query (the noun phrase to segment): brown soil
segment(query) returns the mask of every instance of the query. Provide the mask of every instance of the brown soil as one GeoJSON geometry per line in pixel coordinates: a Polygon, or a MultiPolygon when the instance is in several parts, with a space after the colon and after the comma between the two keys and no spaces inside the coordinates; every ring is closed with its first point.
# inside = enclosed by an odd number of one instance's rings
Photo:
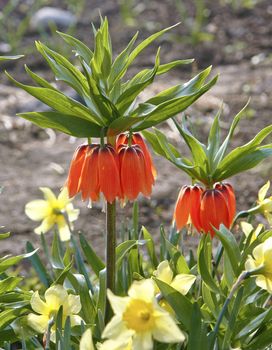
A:
{"type": "MultiPolygon", "coordinates": [[[[187,111],[192,118],[197,135],[204,141],[213,117],[224,99],[225,106],[222,125],[225,131],[233,117],[251,96],[251,101],[249,111],[239,127],[232,144],[236,146],[249,140],[264,126],[271,124],[271,107],[272,55],[271,57],[272,11],[270,1],[259,1],[253,9],[240,9],[235,11],[229,6],[212,1],[207,1],[208,14],[202,31],[213,35],[213,41],[199,43],[194,45],[188,38],[188,27],[181,25],[159,42],[162,47],[161,57],[164,63],[172,59],[195,57],[197,63],[193,67],[195,73],[196,69],[214,64],[214,73],[220,73],[219,83],[187,111]]],[[[57,192],[64,183],[72,154],[79,142],[64,135],[39,129],[16,117],[16,112],[39,109],[40,105],[24,92],[8,85],[7,79],[1,74],[0,99],[0,134],[1,160],[0,185],[4,187],[0,202],[0,224],[13,233],[13,238],[1,242],[0,252],[21,253],[27,240],[33,241],[39,239],[31,232],[36,225],[24,215],[24,206],[30,200],[42,197],[37,187],[48,186],[57,192]]],[[[151,200],[140,199],[140,223],[146,225],[154,235],[158,235],[159,226],[162,222],[169,228],[179,187],[189,181],[186,175],[163,159],[155,156],[155,162],[158,169],[158,177],[151,200]]],[[[99,6],[103,15],[107,15],[110,22],[113,45],[118,53],[135,31],[135,27],[127,27],[121,19],[120,8],[113,0],[92,1],[80,19],[78,26],[78,35],[92,45],[89,35],[89,20],[97,22],[99,6]]],[[[174,0],[167,1],[135,1],[135,13],[134,20],[141,30],[141,36],[144,37],[158,29],[180,21],[174,0]]],[[[254,170],[233,178],[232,181],[237,190],[239,209],[246,209],[255,201],[258,189],[264,182],[271,178],[272,163],[270,159],[254,170]]],[[[104,214],[99,203],[89,210],[77,197],[73,204],[81,209],[81,216],[75,227],[84,231],[101,253],[104,245],[104,214]]],[[[25,59],[3,65],[19,80],[27,81],[22,71],[23,63],[30,64],[31,68],[50,78],[47,68],[36,55],[27,55],[25,59]]],[[[171,85],[189,78],[193,75],[188,66],[177,70],[167,79],[159,79],[147,91],[145,96],[149,96],[171,85]]],[[[186,152],[184,144],[170,123],[165,123],[162,127],[172,141],[177,144],[181,152],[186,152]]],[[[154,58],[155,49],[152,45],[137,61],[135,68],[142,66],[150,66],[154,58]]],[[[131,204],[119,211],[120,222],[127,220],[131,211],[131,204]]],[[[195,12],[190,1],[185,1],[189,19],[195,12]]],[[[38,37],[32,33],[28,33],[22,44],[31,42],[38,37]]],[[[18,19],[22,15],[18,9],[18,19]]]]}

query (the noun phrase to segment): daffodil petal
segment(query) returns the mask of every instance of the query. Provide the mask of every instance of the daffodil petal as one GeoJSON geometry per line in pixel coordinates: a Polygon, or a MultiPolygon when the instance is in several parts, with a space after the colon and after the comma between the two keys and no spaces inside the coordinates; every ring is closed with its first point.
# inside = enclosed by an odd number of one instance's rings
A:
{"type": "Polygon", "coordinates": [[[145,279],[147,280],[135,281],[134,281],[128,292],[128,295],[132,298],[137,299],[141,299],[147,301],[151,301],[154,297],[155,288],[154,285],[153,281],[150,279],[145,279]]]}
{"type": "Polygon", "coordinates": [[[197,277],[191,274],[180,274],[176,276],[175,277],[173,281],[172,280],[171,287],[172,287],[181,293],[181,294],[186,295],[189,291],[191,287],[194,283],[197,277]]]}
{"type": "Polygon", "coordinates": [[[259,202],[262,202],[264,200],[268,190],[270,186],[270,181],[268,181],[265,185],[261,187],[258,193],[258,198],[259,202]]]}
{"type": "Polygon", "coordinates": [[[118,315],[114,315],[111,320],[106,326],[102,334],[102,338],[115,338],[122,334],[127,330],[122,319],[122,316],[118,315]]]}
{"type": "Polygon", "coordinates": [[[25,213],[30,219],[34,221],[38,221],[42,220],[48,216],[51,212],[52,210],[49,204],[44,200],[35,200],[26,204],[25,209],[25,213]]]}
{"type": "Polygon", "coordinates": [[[166,260],[164,260],[158,265],[157,270],[153,271],[155,272],[153,273],[156,278],[168,284],[170,284],[173,278],[173,272],[170,267],[169,262],[166,260]]]}
{"type": "Polygon", "coordinates": [[[107,296],[113,310],[116,315],[122,315],[125,310],[129,301],[129,298],[127,297],[121,297],[114,295],[109,289],[107,292],[107,296]]]}
{"type": "Polygon", "coordinates": [[[246,237],[248,237],[250,233],[254,230],[253,226],[249,223],[245,221],[243,221],[240,223],[241,227],[241,228],[246,237]]]}
{"type": "Polygon", "coordinates": [[[256,269],[257,268],[256,261],[250,256],[248,256],[248,258],[245,263],[245,267],[246,271],[251,271],[256,269]]]}
{"type": "Polygon", "coordinates": [[[72,222],[76,221],[78,218],[80,211],[79,209],[74,209],[73,205],[74,204],[70,203],[66,206],[66,210],[68,217],[69,221],[72,222]]]}
{"type": "Polygon", "coordinates": [[[71,234],[69,227],[63,215],[58,215],[57,222],[57,224],[59,232],[60,240],[62,241],[66,241],[70,240],[71,234]]]}
{"type": "Polygon", "coordinates": [[[77,314],[80,312],[81,308],[80,296],[71,294],[69,295],[68,296],[67,301],[65,304],[64,310],[66,307],[67,309],[66,314],[77,314]]]}
{"type": "Polygon", "coordinates": [[[153,331],[152,333],[154,338],[159,341],[161,342],[168,343],[179,343],[184,341],[185,340],[185,336],[182,332],[178,327],[171,316],[166,312],[160,314],[160,316],[156,318],[156,326],[153,331]]]}
{"type": "Polygon", "coordinates": [[[59,194],[57,199],[59,204],[63,206],[64,208],[70,201],[68,194],[68,190],[67,187],[64,187],[59,194]]]}
{"type": "Polygon", "coordinates": [[[70,315],[71,326],[73,327],[76,326],[81,325],[81,324],[83,321],[83,319],[78,315],[70,315]]]}
{"type": "Polygon", "coordinates": [[[27,321],[30,327],[34,329],[39,333],[44,333],[47,329],[49,320],[48,316],[44,315],[38,315],[31,313],[27,316],[27,321]]]}
{"type": "Polygon", "coordinates": [[[30,302],[32,309],[39,314],[41,314],[45,315],[49,314],[47,305],[40,297],[38,291],[36,291],[32,296],[30,302]]]}
{"type": "Polygon", "coordinates": [[[49,216],[42,221],[41,225],[36,228],[35,229],[34,231],[35,233],[40,235],[40,234],[48,232],[53,226],[54,226],[55,222],[54,218],[51,216],[49,216]]]}
{"type": "Polygon", "coordinates": [[[132,343],[131,332],[127,332],[127,333],[121,335],[120,337],[112,339],[107,340],[98,346],[96,347],[100,350],[132,350],[132,343]]]}
{"type": "Polygon", "coordinates": [[[268,278],[262,275],[258,275],[260,276],[257,276],[256,280],[256,284],[261,288],[266,290],[270,293],[272,294],[272,278],[268,278]]]}
{"type": "Polygon", "coordinates": [[[91,329],[87,329],[83,334],[81,339],[80,341],[80,345],[79,350],[94,350],[94,347],[93,342],[91,329]]]}
{"type": "Polygon", "coordinates": [[[57,199],[55,195],[50,188],[46,187],[40,187],[40,190],[43,192],[45,200],[49,202],[50,204],[50,205],[54,206],[57,201],[57,199]]]}
{"type": "Polygon", "coordinates": [[[151,350],[153,349],[153,345],[152,334],[149,332],[145,332],[141,333],[138,333],[134,335],[133,340],[133,350],[151,350]]]}
{"type": "Polygon", "coordinates": [[[59,310],[60,306],[63,305],[68,297],[68,294],[64,287],[61,285],[55,285],[46,290],[45,294],[45,298],[46,302],[47,303],[51,310],[59,310]]]}
{"type": "Polygon", "coordinates": [[[260,244],[256,247],[254,249],[252,254],[256,261],[257,265],[258,265],[263,262],[264,256],[264,244],[262,244],[264,243],[260,244]]]}

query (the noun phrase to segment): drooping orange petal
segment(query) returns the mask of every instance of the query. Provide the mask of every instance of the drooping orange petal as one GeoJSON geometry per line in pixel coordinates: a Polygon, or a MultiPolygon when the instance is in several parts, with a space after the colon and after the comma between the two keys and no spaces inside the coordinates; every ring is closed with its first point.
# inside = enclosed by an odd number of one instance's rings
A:
{"type": "Polygon", "coordinates": [[[82,168],[83,163],[85,158],[85,155],[88,145],[82,145],[77,148],[77,149],[74,154],[72,160],[70,164],[70,167],[66,184],[68,191],[69,197],[72,197],[76,195],[79,191],[79,184],[82,168]]]}
{"type": "Polygon", "coordinates": [[[227,202],[224,196],[221,192],[216,189],[210,189],[203,192],[201,200],[200,209],[200,221],[202,230],[206,233],[210,233],[213,238],[215,233],[212,227],[219,228],[220,224],[225,224],[223,225],[228,226],[229,220],[229,214],[228,209],[227,202]]]}
{"type": "Polygon", "coordinates": [[[90,145],[86,153],[85,159],[82,167],[81,180],[80,178],[79,188],[82,194],[82,200],[84,201],[88,198],[94,201],[99,198],[99,194],[98,171],[98,155],[99,145],[90,145]]]}
{"type": "Polygon", "coordinates": [[[176,204],[174,212],[174,216],[173,218],[176,224],[178,230],[181,230],[184,226],[188,224],[190,212],[191,195],[190,194],[191,191],[190,186],[183,186],[180,191],[176,204]]]}
{"type": "Polygon", "coordinates": [[[128,198],[129,200],[133,200],[137,198],[137,197],[141,191],[142,184],[143,178],[143,169],[139,158],[137,152],[134,147],[123,147],[120,151],[120,171],[121,179],[122,197],[123,199],[128,198]]]}
{"type": "Polygon", "coordinates": [[[191,194],[190,192],[191,197],[190,206],[190,218],[191,222],[198,232],[202,231],[201,230],[200,215],[200,210],[201,196],[203,192],[203,189],[199,186],[196,185],[191,188],[191,194]]]}
{"type": "Polygon", "coordinates": [[[123,134],[119,134],[116,140],[116,149],[118,149],[118,147],[122,144],[127,144],[128,142],[128,134],[122,133],[123,134]]]}
{"type": "Polygon", "coordinates": [[[234,190],[232,186],[229,184],[227,183],[223,185],[225,185],[227,190],[228,200],[229,209],[230,225],[231,225],[235,216],[236,210],[236,200],[234,190]]]}
{"type": "Polygon", "coordinates": [[[150,167],[151,169],[154,180],[157,176],[157,172],[153,163],[151,155],[147,147],[147,146],[142,137],[141,134],[137,133],[135,133],[134,135],[133,133],[132,140],[133,144],[135,144],[139,145],[144,154],[146,161],[147,167],[150,167]]]}
{"type": "Polygon", "coordinates": [[[226,200],[228,205],[229,215],[229,223],[227,227],[230,227],[234,218],[236,211],[236,201],[234,191],[232,186],[228,183],[216,183],[214,187],[221,192],[224,196],[226,200]]]}
{"type": "Polygon", "coordinates": [[[152,190],[153,181],[153,177],[151,172],[149,168],[148,168],[146,164],[146,160],[142,151],[139,146],[134,146],[134,148],[138,156],[139,163],[141,174],[139,179],[140,181],[140,190],[143,195],[147,197],[150,197],[152,190]]]}
{"type": "Polygon", "coordinates": [[[99,149],[98,161],[99,175],[99,182],[100,190],[104,195],[107,201],[111,204],[116,198],[116,197],[120,196],[120,180],[118,159],[116,156],[116,152],[113,147],[109,145],[105,145],[99,149]]]}

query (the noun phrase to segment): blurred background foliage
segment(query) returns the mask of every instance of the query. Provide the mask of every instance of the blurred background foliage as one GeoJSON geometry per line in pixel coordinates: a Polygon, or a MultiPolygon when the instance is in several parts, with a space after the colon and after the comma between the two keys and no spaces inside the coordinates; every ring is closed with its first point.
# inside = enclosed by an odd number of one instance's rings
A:
{"type": "Polygon", "coordinates": [[[232,63],[258,55],[254,60],[262,60],[268,57],[270,48],[266,35],[271,33],[271,25],[267,26],[267,19],[271,19],[272,7],[271,2],[266,0],[169,0],[164,1],[154,0],[107,0],[103,1],[95,0],[0,0],[0,54],[34,54],[33,40],[38,39],[50,44],[53,49],[57,49],[62,43],[55,33],[56,29],[60,29],[75,35],[91,44],[90,23],[99,23],[99,13],[109,18],[114,38],[114,46],[120,46],[138,29],[143,37],[150,33],[178,22],[182,22],[179,27],[174,33],[169,33],[167,38],[162,39],[167,41],[166,54],[175,56],[183,50],[183,54],[195,57],[198,63],[202,65],[211,64],[232,63]]]}

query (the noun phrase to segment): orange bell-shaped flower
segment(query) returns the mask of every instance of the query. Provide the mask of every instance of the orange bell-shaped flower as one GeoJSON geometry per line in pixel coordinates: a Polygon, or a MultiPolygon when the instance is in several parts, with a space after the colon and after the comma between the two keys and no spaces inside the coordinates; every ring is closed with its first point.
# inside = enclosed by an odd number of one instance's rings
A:
{"type": "Polygon", "coordinates": [[[229,226],[231,225],[235,216],[236,210],[236,202],[234,190],[230,183],[216,183],[214,187],[216,189],[220,191],[225,197],[227,201],[229,214],[229,218],[230,222],[229,226]]]}
{"type": "MultiPolygon", "coordinates": [[[[131,139],[131,144],[134,145],[138,145],[144,154],[146,166],[149,172],[150,171],[151,171],[153,178],[153,184],[154,184],[157,173],[153,163],[151,155],[145,142],[140,133],[133,133],[131,139]]],[[[129,141],[129,134],[128,134],[123,133],[119,135],[117,139],[116,144],[117,149],[122,144],[128,145],[129,141]]]]}
{"type": "Polygon", "coordinates": [[[152,190],[152,186],[154,182],[154,178],[150,167],[146,160],[143,152],[139,145],[133,145],[129,146],[125,144],[119,144],[118,148],[118,152],[120,164],[120,171],[121,193],[121,199],[124,200],[128,199],[131,200],[135,200],[141,192],[145,197],[148,197],[151,195],[152,190]]]}
{"type": "Polygon", "coordinates": [[[118,197],[120,196],[120,184],[119,161],[116,151],[112,146],[107,144],[103,146],[96,144],[91,145],[82,145],[77,149],[71,162],[69,173],[66,185],[67,185],[69,196],[72,197],[81,191],[83,200],[90,199],[94,201],[98,200],[101,192],[107,201],[111,203],[118,197]]]}
{"type": "Polygon", "coordinates": [[[186,186],[186,185],[181,188],[175,207],[173,220],[175,221],[178,231],[188,224],[192,224],[199,232],[200,230],[199,212],[200,206],[200,201],[203,190],[201,187],[196,185],[192,186],[186,186]]]}
{"type": "Polygon", "coordinates": [[[219,229],[220,224],[224,224],[225,226],[229,228],[231,223],[231,220],[228,207],[228,201],[226,196],[220,190],[216,189],[209,189],[204,191],[201,197],[200,209],[199,214],[199,218],[201,229],[205,234],[210,233],[213,238],[215,233],[213,227],[219,229]]]}

